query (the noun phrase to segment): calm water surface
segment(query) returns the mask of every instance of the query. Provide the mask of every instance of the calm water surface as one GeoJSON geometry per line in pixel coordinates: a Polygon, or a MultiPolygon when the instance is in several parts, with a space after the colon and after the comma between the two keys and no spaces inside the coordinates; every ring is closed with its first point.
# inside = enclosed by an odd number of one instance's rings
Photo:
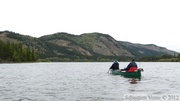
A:
{"type": "MultiPolygon", "coordinates": [[[[68,63],[64,62],[57,63],[28,63],[6,64],[0,64],[0,101],[123,101],[124,94],[156,94],[154,95],[163,94],[180,94],[180,63],[174,63],[168,62],[170,63],[154,62],[145,62],[137,63],[140,67],[144,69],[144,72],[142,72],[142,79],[132,83],[132,79],[119,76],[115,76],[107,73],[108,70],[112,63],[110,62],[72,62],[68,63]]],[[[129,62],[120,62],[120,67],[125,67],[129,62]]]]}

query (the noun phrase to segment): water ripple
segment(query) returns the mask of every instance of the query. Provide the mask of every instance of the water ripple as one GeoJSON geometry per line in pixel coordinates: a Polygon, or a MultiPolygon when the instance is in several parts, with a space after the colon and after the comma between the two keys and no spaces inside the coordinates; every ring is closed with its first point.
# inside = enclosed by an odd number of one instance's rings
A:
{"type": "MultiPolygon", "coordinates": [[[[89,63],[75,63],[32,63],[10,64],[0,64],[0,101],[108,101],[113,100],[111,101],[123,100],[124,93],[125,94],[169,94],[180,93],[180,63],[141,63],[141,67],[146,71],[141,74],[143,75],[141,80],[135,79],[130,79],[119,76],[110,75],[107,72],[111,63],[93,63],[95,62],[89,63]]],[[[123,67],[129,63],[124,62],[119,65],[123,67]]]]}

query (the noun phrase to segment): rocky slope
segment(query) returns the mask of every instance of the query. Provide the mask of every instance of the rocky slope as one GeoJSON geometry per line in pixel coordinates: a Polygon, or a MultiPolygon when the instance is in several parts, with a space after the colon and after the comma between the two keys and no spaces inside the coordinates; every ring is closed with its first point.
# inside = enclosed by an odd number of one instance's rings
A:
{"type": "Polygon", "coordinates": [[[74,35],[67,33],[57,33],[40,37],[41,38],[30,37],[32,36],[27,36],[12,32],[8,31],[2,31],[4,32],[0,32],[0,40],[4,41],[8,42],[6,41],[17,43],[21,43],[25,46],[30,46],[34,48],[39,52],[41,56],[45,58],[48,57],[52,57],[79,56],[120,56],[133,57],[154,56],[158,56],[164,54],[169,54],[173,55],[178,53],[173,51],[167,49],[163,47],[157,46],[153,44],[145,44],[147,45],[141,44],[136,44],[128,42],[120,41],[115,40],[114,38],[106,34],[98,33],[87,33],[79,35],[74,35]]]}

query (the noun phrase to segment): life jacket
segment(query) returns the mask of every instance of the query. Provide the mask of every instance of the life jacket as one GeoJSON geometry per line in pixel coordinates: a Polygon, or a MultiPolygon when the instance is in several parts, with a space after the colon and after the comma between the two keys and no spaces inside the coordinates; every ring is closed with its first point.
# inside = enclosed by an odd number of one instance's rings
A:
{"type": "Polygon", "coordinates": [[[133,72],[137,70],[137,67],[132,67],[127,71],[125,72],[133,72]]]}

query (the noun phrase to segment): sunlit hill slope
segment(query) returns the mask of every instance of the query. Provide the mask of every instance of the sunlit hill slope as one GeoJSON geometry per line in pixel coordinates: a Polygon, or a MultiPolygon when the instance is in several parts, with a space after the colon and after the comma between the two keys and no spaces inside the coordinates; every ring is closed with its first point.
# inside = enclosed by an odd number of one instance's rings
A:
{"type": "Polygon", "coordinates": [[[127,42],[115,40],[114,38],[107,34],[99,33],[86,33],[79,35],[75,35],[67,33],[57,33],[49,35],[46,35],[38,38],[20,34],[13,32],[7,31],[3,31],[1,32],[0,33],[0,40],[6,42],[21,43],[25,46],[29,46],[33,48],[35,48],[38,53],[40,58],[50,58],[54,57],[59,58],[71,58],[92,57],[132,57],[130,58],[149,56],[159,56],[164,54],[168,54],[173,55],[178,54],[177,52],[170,50],[166,49],[165,47],[157,46],[153,44],[138,44],[127,42]]]}

